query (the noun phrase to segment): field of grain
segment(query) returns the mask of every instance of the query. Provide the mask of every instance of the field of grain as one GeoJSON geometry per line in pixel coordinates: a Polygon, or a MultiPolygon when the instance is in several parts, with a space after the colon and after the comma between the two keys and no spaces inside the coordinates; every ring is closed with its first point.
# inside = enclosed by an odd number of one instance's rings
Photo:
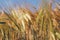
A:
{"type": "Polygon", "coordinates": [[[33,13],[31,12],[32,11],[26,8],[18,8],[18,10],[13,9],[9,10],[10,11],[10,13],[8,13],[4,11],[3,10],[0,12],[0,40],[60,40],[60,9],[58,7],[54,8],[54,10],[51,8],[51,5],[47,5],[46,7],[43,8],[40,8],[36,13],[33,13]],[[47,7],[47,8],[46,8],[47,7]]]}

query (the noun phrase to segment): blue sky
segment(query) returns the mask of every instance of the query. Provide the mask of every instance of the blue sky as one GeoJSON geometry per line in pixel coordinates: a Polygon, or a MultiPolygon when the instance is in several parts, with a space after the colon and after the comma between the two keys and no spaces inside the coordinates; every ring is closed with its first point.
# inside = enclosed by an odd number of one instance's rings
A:
{"type": "Polygon", "coordinates": [[[0,8],[1,8],[5,7],[3,8],[8,7],[13,7],[15,5],[19,5],[24,7],[25,6],[30,4],[31,5],[35,6],[37,8],[38,7],[40,2],[38,1],[40,0],[0,0],[0,8]]]}
{"type": "MultiPolygon", "coordinates": [[[[28,5],[31,5],[37,8],[38,9],[40,5],[41,1],[42,0],[0,0],[0,9],[5,8],[11,7],[15,7],[15,5],[18,5],[24,7],[28,6],[28,7],[32,8],[32,7],[28,5]]],[[[60,3],[60,0],[55,0],[55,1],[60,3]]]]}

